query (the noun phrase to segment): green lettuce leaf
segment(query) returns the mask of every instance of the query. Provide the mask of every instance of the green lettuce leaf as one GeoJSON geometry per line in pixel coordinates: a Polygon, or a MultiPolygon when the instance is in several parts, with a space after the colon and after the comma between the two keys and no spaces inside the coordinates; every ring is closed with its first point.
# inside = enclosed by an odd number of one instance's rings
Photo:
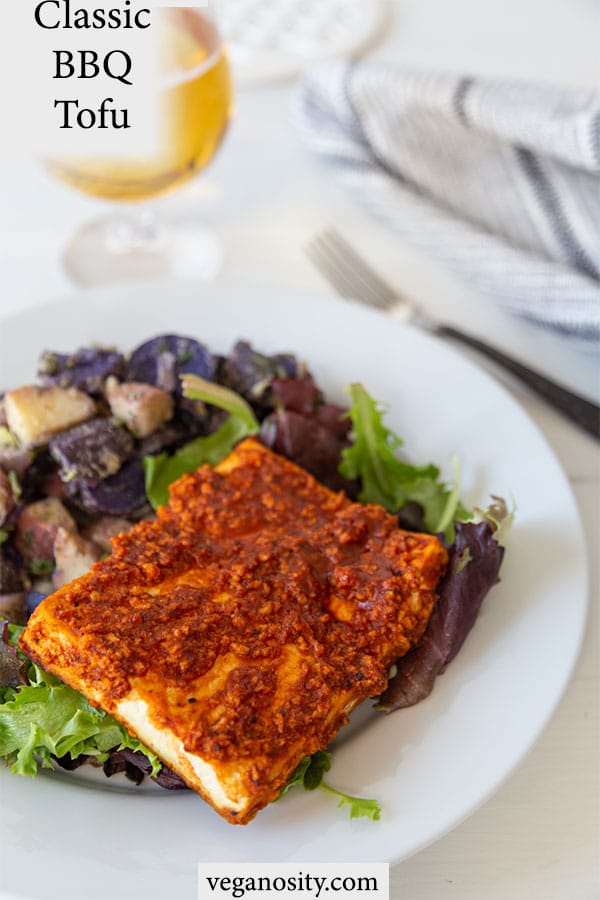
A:
{"type": "Polygon", "coordinates": [[[381,813],[381,808],[376,800],[357,797],[342,792],[332,787],[323,780],[325,773],[331,769],[331,753],[326,750],[320,750],[310,756],[304,757],[297,766],[287,784],[280,793],[280,797],[287,793],[291,788],[298,786],[310,791],[318,788],[340,799],[337,807],[349,806],[350,818],[365,817],[374,820],[379,820],[381,813]]]}
{"type": "Polygon", "coordinates": [[[381,816],[381,809],[377,800],[357,797],[343,793],[335,789],[323,782],[320,786],[321,789],[339,798],[338,807],[349,806],[349,814],[351,819],[356,818],[368,818],[375,821],[379,820],[381,816]]]}
{"type": "Polygon", "coordinates": [[[287,784],[282,790],[280,796],[282,796],[295,786],[300,786],[307,790],[313,790],[320,786],[322,782],[323,776],[331,767],[331,752],[324,750],[320,750],[313,754],[303,758],[294,771],[287,784]]]}
{"type": "Polygon", "coordinates": [[[187,374],[182,376],[183,392],[185,397],[216,406],[228,412],[229,416],[220,428],[214,433],[194,439],[171,455],[166,453],[144,457],[145,486],[147,496],[154,509],[167,503],[169,485],[184,474],[194,471],[203,464],[215,465],[228,455],[243,438],[258,433],[260,426],[251,407],[241,396],[226,388],[193,375],[187,374]]]}
{"type": "Polygon", "coordinates": [[[90,705],[84,696],[30,662],[29,673],[30,684],[13,689],[9,698],[0,705],[0,757],[6,757],[15,774],[36,775],[39,766],[53,768],[52,756],[60,758],[68,755],[72,760],[81,755],[96,757],[101,762],[107,758],[109,751],[126,748],[143,751],[153,765],[152,775],[156,775],[161,769],[160,760],[136,738],[132,737],[115,719],[90,705]]]}
{"type": "Polygon", "coordinates": [[[361,484],[359,498],[362,503],[378,503],[392,513],[399,513],[407,503],[416,502],[421,506],[426,530],[431,533],[443,533],[448,540],[452,540],[454,520],[471,517],[459,501],[460,470],[456,462],[454,468],[454,482],[449,486],[440,479],[440,470],[433,464],[418,466],[401,459],[397,452],[403,444],[402,439],[385,426],[383,419],[385,409],[372,398],[361,384],[352,384],[349,390],[353,401],[349,413],[352,422],[351,445],[342,451],[342,461],[339,468],[341,474],[348,479],[359,479],[361,484]]]}

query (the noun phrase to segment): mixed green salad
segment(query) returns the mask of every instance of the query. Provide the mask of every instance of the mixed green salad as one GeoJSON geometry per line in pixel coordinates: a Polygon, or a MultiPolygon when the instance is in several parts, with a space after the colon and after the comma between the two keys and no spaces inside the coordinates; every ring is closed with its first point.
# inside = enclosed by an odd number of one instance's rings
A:
{"type": "MultiPolygon", "coordinates": [[[[440,596],[423,639],[395,665],[396,672],[375,708],[387,712],[415,704],[431,693],[435,679],[455,656],[475,621],[484,597],[497,580],[503,556],[502,538],[511,517],[504,502],[496,497],[487,511],[465,509],[460,500],[460,472],[455,462],[452,482],[447,485],[435,464],[415,465],[402,455],[402,440],[385,425],[385,408],[360,384],[350,385],[348,408],[329,403],[304,364],[291,354],[264,355],[240,340],[227,356],[218,356],[193,338],[164,334],[142,344],[127,357],[111,348],[87,347],[69,355],[46,351],[40,359],[37,383],[5,393],[0,416],[0,753],[16,775],[35,775],[39,767],[73,769],[85,763],[101,767],[108,777],[120,771],[137,784],[148,776],[167,789],[186,788],[184,782],[112,717],[91,706],[83,696],[37,666],[18,649],[18,637],[33,609],[52,591],[86,572],[94,561],[110,553],[110,539],[168,501],[169,484],[205,463],[216,465],[244,437],[253,435],[306,469],[326,485],[364,503],[377,503],[398,516],[401,527],[439,535],[449,549],[449,567],[440,587],[440,596]]],[[[349,807],[350,817],[380,818],[378,802],[345,794],[323,781],[332,757],[323,750],[302,760],[282,794],[296,786],[324,790],[349,807]]]]}

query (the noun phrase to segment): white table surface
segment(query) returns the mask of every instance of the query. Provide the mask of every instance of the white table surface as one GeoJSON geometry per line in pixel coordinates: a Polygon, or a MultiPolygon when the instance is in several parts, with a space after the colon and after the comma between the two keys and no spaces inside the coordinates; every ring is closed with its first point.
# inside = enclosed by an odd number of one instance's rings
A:
{"type": "MultiPolygon", "coordinates": [[[[554,717],[527,759],[491,800],[447,836],[392,870],[391,895],[394,900],[590,900],[600,898],[598,600],[600,473],[597,444],[514,383],[505,382],[546,436],[571,481],[590,545],[590,618],[578,666],[554,717]]],[[[302,145],[288,123],[289,83],[239,92],[235,119],[220,155],[204,177],[166,202],[168,209],[211,222],[227,250],[220,278],[329,293],[329,287],[307,262],[302,248],[307,239],[325,225],[334,225],[355,241],[388,278],[432,311],[469,328],[590,397],[598,396],[598,368],[559,342],[513,320],[396,239],[358,207],[302,145]]],[[[427,67],[600,86],[600,4],[595,0],[488,0],[484,5],[472,0],[395,0],[385,33],[370,53],[375,56],[427,67]]],[[[103,204],[73,193],[50,179],[32,159],[23,159],[0,172],[2,207],[0,254],[0,317],[78,291],[61,268],[60,252],[77,225],[103,210],[103,204]]]]}

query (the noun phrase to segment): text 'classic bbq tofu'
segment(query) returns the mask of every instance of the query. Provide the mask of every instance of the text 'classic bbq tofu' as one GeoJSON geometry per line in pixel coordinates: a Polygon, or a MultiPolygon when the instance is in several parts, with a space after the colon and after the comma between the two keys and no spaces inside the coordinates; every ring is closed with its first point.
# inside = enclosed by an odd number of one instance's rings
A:
{"type": "Polygon", "coordinates": [[[229,822],[244,824],[278,795],[302,757],[327,746],[357,704],[385,690],[390,665],[419,639],[430,616],[448,555],[436,537],[400,531],[395,518],[376,505],[363,506],[325,488],[305,471],[249,438],[214,469],[206,465],[172,485],[169,505],[160,509],[156,520],[141,522],[114,542],[112,556],[94,565],[90,572],[48,597],[36,610],[22,636],[21,646],[34,660],[120,720],[229,822]]]}

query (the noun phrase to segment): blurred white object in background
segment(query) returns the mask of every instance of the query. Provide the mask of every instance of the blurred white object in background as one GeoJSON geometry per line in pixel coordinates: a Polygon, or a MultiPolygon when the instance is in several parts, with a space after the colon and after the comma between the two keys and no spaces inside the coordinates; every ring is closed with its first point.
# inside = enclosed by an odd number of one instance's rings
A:
{"type": "Polygon", "coordinates": [[[296,75],[312,62],[341,56],[354,57],[376,38],[385,20],[386,0],[282,0],[215,0],[214,7],[219,19],[220,29],[226,42],[230,59],[238,85],[248,85],[284,79],[296,75]]]}

